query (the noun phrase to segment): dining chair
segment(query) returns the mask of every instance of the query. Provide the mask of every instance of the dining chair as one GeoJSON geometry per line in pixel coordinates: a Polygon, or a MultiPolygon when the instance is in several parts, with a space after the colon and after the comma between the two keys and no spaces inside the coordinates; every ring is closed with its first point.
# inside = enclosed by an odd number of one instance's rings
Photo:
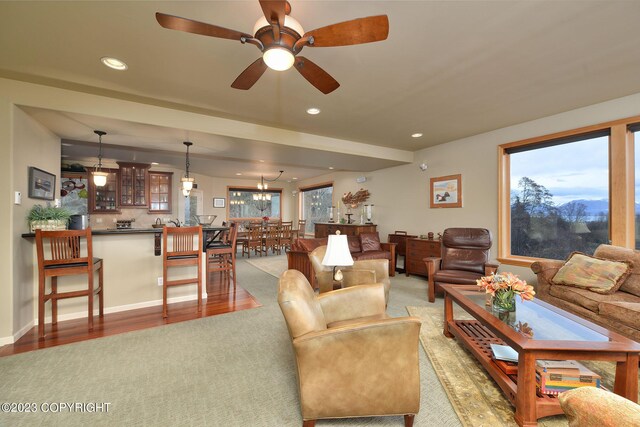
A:
{"type": "Polygon", "coordinates": [[[237,243],[238,227],[236,223],[232,223],[229,228],[228,238],[226,242],[207,249],[207,286],[210,282],[211,273],[219,272],[223,276],[222,278],[227,287],[232,280],[235,289],[236,283],[236,247],[237,243]]]}
{"type": "Polygon", "coordinates": [[[197,311],[200,312],[202,305],[202,268],[203,238],[202,225],[188,227],[163,227],[163,318],[168,318],[167,295],[169,287],[191,284],[197,283],[197,311]],[[182,279],[168,280],[168,269],[174,267],[186,267],[188,266],[195,266],[197,271],[196,277],[191,277],[182,279]]]}
{"type": "Polygon", "coordinates": [[[88,297],[88,329],[93,331],[93,322],[94,312],[93,305],[95,294],[99,299],[99,316],[103,318],[104,312],[103,263],[102,258],[93,258],[92,237],[91,227],[84,230],[70,230],[50,231],[36,230],[36,242],[39,280],[38,295],[38,339],[44,338],[45,332],[45,303],[51,300],[52,325],[57,325],[57,317],[58,311],[57,300],[62,299],[80,297],[88,297]],[[81,290],[58,292],[58,277],[87,274],[87,287],[81,290]],[[50,292],[46,291],[46,278],[51,278],[50,292]],[[98,271],[98,286],[94,287],[94,273],[98,271]]]}
{"type": "Polygon", "coordinates": [[[264,235],[263,240],[263,249],[266,255],[268,254],[268,250],[271,249],[272,253],[276,253],[280,254],[279,241],[279,231],[280,227],[276,224],[270,224],[266,226],[264,235]]]}
{"type": "Polygon", "coordinates": [[[242,257],[246,252],[249,259],[251,255],[251,250],[253,249],[256,255],[262,256],[262,245],[263,229],[262,225],[255,224],[247,226],[246,236],[246,240],[243,240],[242,251],[242,257]]]}

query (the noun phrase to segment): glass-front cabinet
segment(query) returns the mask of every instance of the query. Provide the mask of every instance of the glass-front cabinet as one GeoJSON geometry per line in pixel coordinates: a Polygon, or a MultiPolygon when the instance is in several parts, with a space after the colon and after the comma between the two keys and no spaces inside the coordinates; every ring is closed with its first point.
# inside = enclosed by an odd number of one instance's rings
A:
{"type": "Polygon", "coordinates": [[[149,207],[147,188],[148,170],[150,165],[146,164],[118,162],[120,177],[120,206],[125,207],[149,207]]]}
{"type": "Polygon", "coordinates": [[[149,187],[149,195],[150,201],[149,208],[149,212],[168,213],[172,211],[171,201],[172,197],[171,187],[172,183],[172,172],[162,172],[148,171],[149,187]]]}
{"type": "Polygon", "coordinates": [[[89,213],[119,213],[119,206],[118,202],[119,198],[118,174],[118,170],[110,169],[103,169],[103,171],[108,172],[106,185],[99,187],[95,186],[93,178],[93,171],[89,172],[89,213]]]}

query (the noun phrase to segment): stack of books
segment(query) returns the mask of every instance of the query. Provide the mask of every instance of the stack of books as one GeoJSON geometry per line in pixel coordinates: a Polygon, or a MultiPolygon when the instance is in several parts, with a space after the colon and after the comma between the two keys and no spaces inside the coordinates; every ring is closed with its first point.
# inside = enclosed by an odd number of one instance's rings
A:
{"type": "Polygon", "coordinates": [[[537,360],[536,369],[536,379],[537,389],[544,394],[555,395],[571,389],[587,386],[591,386],[600,388],[601,382],[601,377],[578,362],[571,360],[566,361],[544,360],[537,360]]]}

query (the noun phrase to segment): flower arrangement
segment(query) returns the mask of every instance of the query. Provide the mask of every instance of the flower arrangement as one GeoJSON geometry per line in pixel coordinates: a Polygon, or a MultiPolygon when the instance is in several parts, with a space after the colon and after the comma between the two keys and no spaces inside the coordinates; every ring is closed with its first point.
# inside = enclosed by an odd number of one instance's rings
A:
{"type": "Polygon", "coordinates": [[[506,272],[507,273],[495,274],[489,276],[485,276],[476,281],[477,285],[484,289],[487,294],[491,294],[493,298],[493,306],[499,310],[507,311],[511,311],[515,310],[515,295],[519,295],[523,301],[533,299],[535,294],[533,286],[527,285],[526,281],[520,279],[512,273],[506,272]]]}

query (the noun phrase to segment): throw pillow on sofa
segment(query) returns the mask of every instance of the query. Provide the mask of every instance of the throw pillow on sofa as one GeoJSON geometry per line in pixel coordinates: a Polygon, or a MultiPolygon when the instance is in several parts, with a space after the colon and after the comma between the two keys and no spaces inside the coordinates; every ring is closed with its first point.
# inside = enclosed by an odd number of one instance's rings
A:
{"type": "Polygon", "coordinates": [[[630,263],[623,261],[613,261],[594,257],[578,252],[573,252],[562,267],[558,271],[552,279],[552,283],[558,285],[564,285],[584,288],[597,293],[604,294],[610,294],[616,292],[630,272],[630,263]]]}
{"type": "Polygon", "coordinates": [[[362,233],[359,235],[360,239],[360,245],[363,252],[378,251],[382,250],[380,242],[378,233],[362,233]]]}
{"type": "Polygon", "coordinates": [[[622,291],[633,294],[640,297],[640,251],[606,244],[601,244],[594,252],[594,257],[618,261],[628,261],[631,263],[630,274],[623,282],[619,290],[622,291]]]}

